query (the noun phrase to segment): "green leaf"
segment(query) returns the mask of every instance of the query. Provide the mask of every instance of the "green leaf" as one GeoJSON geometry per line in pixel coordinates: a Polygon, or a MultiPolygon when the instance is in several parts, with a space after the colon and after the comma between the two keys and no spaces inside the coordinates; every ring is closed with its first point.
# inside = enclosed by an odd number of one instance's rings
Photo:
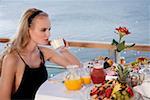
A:
{"type": "Polygon", "coordinates": [[[136,61],[132,62],[131,63],[132,67],[133,66],[139,63],[136,61]]]}
{"type": "Polygon", "coordinates": [[[129,48],[134,46],[135,44],[134,42],[134,44],[126,46],[126,48],[129,48]]]}
{"type": "Polygon", "coordinates": [[[112,45],[118,45],[118,42],[114,39],[113,38],[111,46],[112,45]]]}
{"type": "Polygon", "coordinates": [[[121,43],[117,45],[117,51],[119,52],[125,49],[126,48],[125,45],[125,41],[121,42],[121,43]]]}
{"type": "Polygon", "coordinates": [[[117,71],[120,76],[123,72],[123,67],[119,64],[117,67],[117,71]]]}
{"type": "Polygon", "coordinates": [[[129,70],[127,67],[125,68],[124,69],[123,74],[124,74],[126,78],[128,76],[130,71],[129,70]]]}

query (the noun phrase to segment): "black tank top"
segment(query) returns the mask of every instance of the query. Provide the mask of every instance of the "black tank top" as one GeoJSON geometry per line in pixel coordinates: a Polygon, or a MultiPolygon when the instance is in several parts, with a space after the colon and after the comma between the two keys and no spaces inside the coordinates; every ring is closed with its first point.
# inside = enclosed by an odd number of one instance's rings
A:
{"type": "Polygon", "coordinates": [[[42,61],[39,68],[30,68],[25,62],[19,53],[18,54],[22,60],[25,64],[25,68],[21,82],[19,88],[18,86],[18,90],[12,95],[11,99],[14,100],[34,100],[35,96],[36,93],[38,89],[41,85],[43,83],[46,81],[48,76],[46,68],[44,64],[45,63],[43,54],[40,50],[39,48],[40,53],[40,57],[42,61]]]}

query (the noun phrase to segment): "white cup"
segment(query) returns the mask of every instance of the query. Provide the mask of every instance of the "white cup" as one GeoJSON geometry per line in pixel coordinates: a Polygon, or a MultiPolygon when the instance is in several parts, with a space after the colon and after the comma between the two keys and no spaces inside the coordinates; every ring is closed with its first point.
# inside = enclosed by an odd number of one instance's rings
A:
{"type": "Polygon", "coordinates": [[[55,39],[51,41],[51,44],[54,49],[59,49],[57,48],[64,47],[65,46],[63,38],[57,38],[59,39],[55,39]]]}

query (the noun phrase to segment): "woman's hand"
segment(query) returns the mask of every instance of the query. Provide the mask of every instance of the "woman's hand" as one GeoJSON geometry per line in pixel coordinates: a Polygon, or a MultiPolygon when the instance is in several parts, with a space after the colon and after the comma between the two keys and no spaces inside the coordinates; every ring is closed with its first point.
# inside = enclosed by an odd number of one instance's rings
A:
{"type": "Polygon", "coordinates": [[[64,46],[59,48],[61,49],[58,51],[62,52],[60,53],[67,52],[69,47],[69,43],[64,39],[63,38],[64,46]]]}

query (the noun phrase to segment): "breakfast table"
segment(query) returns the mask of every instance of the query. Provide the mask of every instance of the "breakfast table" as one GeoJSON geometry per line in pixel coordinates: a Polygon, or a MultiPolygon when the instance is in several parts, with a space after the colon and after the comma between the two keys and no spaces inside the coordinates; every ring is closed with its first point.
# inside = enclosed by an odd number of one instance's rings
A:
{"type": "MultiPolygon", "coordinates": [[[[92,83],[88,85],[83,85],[81,89],[79,90],[72,91],[67,89],[65,86],[64,81],[65,77],[67,73],[67,71],[63,72],[62,72],[58,74],[51,78],[50,78],[43,83],[38,90],[35,96],[35,100],[90,100],[91,96],[90,98],[90,92],[93,86],[94,86],[93,83],[92,83]]],[[[150,100],[150,67],[144,69],[139,73],[143,73],[145,74],[145,78],[141,85],[138,85],[134,87],[135,92],[136,91],[135,95],[139,94],[137,95],[138,99],[137,98],[133,100],[149,100],[150,100]]],[[[106,75],[105,81],[106,80],[116,79],[118,77],[116,76],[106,75]]]]}
{"type": "MultiPolygon", "coordinates": [[[[63,77],[65,76],[65,72],[63,72],[57,75],[52,78],[49,79],[42,84],[38,90],[35,97],[35,100],[90,100],[90,94],[89,96],[90,90],[92,88],[90,88],[92,84],[86,86],[85,84],[80,90],[75,91],[71,91],[67,90],[63,82],[63,77]]],[[[145,100],[150,100],[150,82],[144,81],[142,85],[138,86],[137,85],[134,89],[143,95],[143,99],[145,100]]],[[[116,78],[115,76],[106,76],[106,79],[111,79],[116,78]]],[[[138,99],[141,100],[142,100],[142,99],[138,99]]]]}
{"type": "MultiPolygon", "coordinates": [[[[92,85],[93,84],[87,85],[83,85],[83,87],[79,90],[75,91],[71,91],[67,90],[63,82],[63,78],[65,77],[65,72],[63,72],[51,78],[44,82],[38,90],[35,97],[35,100],[89,100],[90,96],[89,94],[90,92],[90,88],[92,85]]],[[[115,76],[106,76],[106,79],[111,79],[116,78],[115,76]]]]}
{"type": "Polygon", "coordinates": [[[35,98],[35,100],[51,100],[49,99],[54,100],[87,100],[85,96],[86,92],[85,94],[86,90],[85,92],[86,89],[83,87],[81,90],[77,91],[71,91],[67,90],[63,82],[63,78],[65,74],[64,72],[62,73],[61,73],[57,75],[50,79],[49,79],[43,83],[37,92],[35,98]]]}

